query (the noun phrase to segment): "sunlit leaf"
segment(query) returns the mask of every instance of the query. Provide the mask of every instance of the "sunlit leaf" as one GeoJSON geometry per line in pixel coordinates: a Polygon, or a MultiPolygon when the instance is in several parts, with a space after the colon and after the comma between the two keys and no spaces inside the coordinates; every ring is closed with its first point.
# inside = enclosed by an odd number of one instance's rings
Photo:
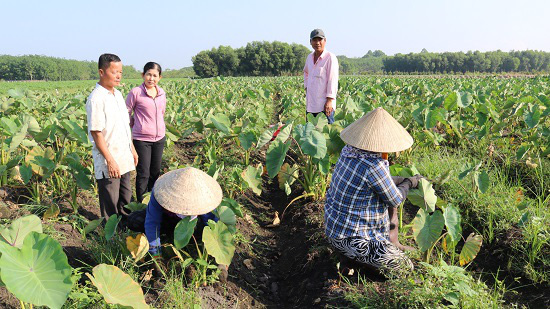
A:
{"type": "Polygon", "coordinates": [[[483,239],[481,235],[476,235],[472,232],[468,237],[460,253],[459,260],[460,265],[463,266],[471,262],[477,255],[482,245],[482,241],[483,239]]]}
{"type": "Polygon", "coordinates": [[[135,282],[132,278],[117,267],[113,265],[100,264],[94,267],[92,273],[94,274],[85,273],[104,298],[107,303],[112,304],[117,304],[134,308],[134,309],[149,308],[145,301],[143,292],[139,284],[135,282]]]}
{"type": "Polygon", "coordinates": [[[2,246],[2,255],[0,259],[0,267],[2,280],[10,292],[11,292],[21,301],[39,306],[47,306],[53,308],[61,308],[65,302],[72,288],[71,276],[72,271],[62,247],[56,240],[47,235],[32,231],[26,236],[20,250],[19,248],[7,246],[2,246]]]}
{"type": "Polygon", "coordinates": [[[131,235],[127,236],[126,241],[127,248],[134,259],[136,261],[138,261],[142,259],[148,251],[149,249],[149,243],[145,235],[141,233],[133,237],[131,235]]]}
{"type": "Polygon", "coordinates": [[[247,166],[246,170],[243,171],[241,175],[242,177],[248,185],[248,186],[255,194],[260,195],[261,195],[262,191],[262,181],[261,177],[263,168],[260,164],[256,169],[252,166],[247,166]]]}
{"type": "Polygon", "coordinates": [[[213,256],[218,264],[230,265],[235,249],[234,240],[233,236],[225,224],[221,221],[215,222],[209,219],[208,226],[204,227],[202,239],[206,249],[209,255],[213,256]]]}
{"type": "Polygon", "coordinates": [[[440,236],[444,226],[445,222],[442,214],[440,211],[436,211],[431,215],[423,209],[421,207],[412,222],[413,234],[414,238],[420,249],[423,252],[427,251],[435,242],[440,236]]]}
{"type": "Polygon", "coordinates": [[[29,215],[13,220],[9,226],[2,229],[0,229],[0,241],[7,243],[11,246],[19,248],[23,245],[23,241],[28,234],[34,231],[35,232],[42,233],[42,224],[40,218],[35,215],[29,215]]]}

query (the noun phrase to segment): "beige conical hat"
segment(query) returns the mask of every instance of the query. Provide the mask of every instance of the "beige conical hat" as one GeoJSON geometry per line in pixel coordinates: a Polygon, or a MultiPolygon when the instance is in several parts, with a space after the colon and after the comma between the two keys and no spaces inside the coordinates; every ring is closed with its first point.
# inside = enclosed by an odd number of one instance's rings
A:
{"type": "Polygon", "coordinates": [[[413,143],[413,139],[403,126],[386,111],[383,108],[379,107],[360,118],[341,131],[340,136],[345,143],[354,147],[372,152],[385,153],[401,151],[410,148],[413,143]]]}
{"type": "Polygon", "coordinates": [[[158,203],[164,208],[174,213],[184,215],[200,215],[208,213],[217,207],[222,202],[222,190],[216,180],[201,170],[191,167],[188,167],[168,172],[157,179],[154,186],[154,196],[158,203]]]}

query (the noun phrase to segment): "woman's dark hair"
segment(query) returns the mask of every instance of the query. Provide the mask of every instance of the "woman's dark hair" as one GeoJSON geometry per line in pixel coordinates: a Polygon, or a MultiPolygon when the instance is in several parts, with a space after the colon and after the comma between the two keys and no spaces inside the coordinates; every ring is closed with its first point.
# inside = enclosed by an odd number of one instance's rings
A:
{"type": "Polygon", "coordinates": [[[143,74],[145,74],[148,70],[153,69],[159,70],[158,71],[160,76],[162,75],[162,71],[161,67],[158,63],[154,62],[149,62],[147,63],[146,63],[143,70],[143,74]]]}
{"type": "Polygon", "coordinates": [[[121,62],[121,60],[118,56],[113,54],[105,53],[100,56],[98,62],[98,69],[102,69],[104,70],[108,68],[109,68],[111,62],[121,62]]]}

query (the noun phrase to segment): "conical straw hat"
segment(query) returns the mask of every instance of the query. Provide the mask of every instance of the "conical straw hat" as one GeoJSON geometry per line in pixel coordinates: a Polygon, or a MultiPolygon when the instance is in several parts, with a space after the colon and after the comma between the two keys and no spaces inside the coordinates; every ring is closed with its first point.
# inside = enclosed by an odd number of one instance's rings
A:
{"type": "Polygon", "coordinates": [[[184,215],[200,215],[208,213],[217,207],[222,202],[222,190],[216,180],[201,170],[191,167],[174,170],[167,173],[158,178],[154,186],[154,196],[158,203],[164,208],[174,213],[184,215]]]}
{"type": "Polygon", "coordinates": [[[340,136],[345,143],[354,147],[372,152],[385,153],[402,151],[411,147],[413,143],[413,139],[403,126],[386,111],[383,108],[379,107],[360,118],[341,131],[340,136]]]}

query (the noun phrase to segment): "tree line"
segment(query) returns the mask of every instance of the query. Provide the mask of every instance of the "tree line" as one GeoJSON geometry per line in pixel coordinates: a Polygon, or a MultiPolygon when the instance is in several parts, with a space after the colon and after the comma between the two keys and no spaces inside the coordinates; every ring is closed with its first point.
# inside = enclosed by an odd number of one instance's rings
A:
{"type": "MultiPolygon", "coordinates": [[[[51,81],[74,80],[90,80],[98,78],[98,71],[97,62],[72,60],[38,55],[12,56],[8,55],[0,55],[0,80],[46,80],[51,81]]],[[[140,73],[132,66],[123,66],[124,78],[141,78],[140,73]]]]}
{"type": "Polygon", "coordinates": [[[300,74],[303,69],[305,60],[310,51],[307,47],[299,44],[290,44],[276,41],[272,42],[262,41],[254,41],[241,48],[234,49],[229,46],[221,46],[200,52],[192,58],[193,68],[197,76],[202,77],[225,76],[270,76],[293,75],[300,74]]]}
{"type": "MultiPolygon", "coordinates": [[[[487,73],[520,72],[530,73],[550,72],[550,52],[530,50],[505,52],[499,51],[481,52],[477,51],[432,53],[423,49],[420,53],[398,54],[389,57],[379,50],[369,51],[361,58],[349,58],[345,56],[338,56],[341,75],[354,75],[374,73],[409,73],[446,74],[474,72],[487,73]]],[[[303,45],[280,42],[255,41],[247,44],[245,47],[234,49],[229,46],[221,46],[200,52],[192,58],[193,66],[176,70],[165,70],[162,76],[170,78],[194,77],[233,76],[266,76],[301,75],[306,57],[312,51],[303,45]]],[[[0,55],[0,80],[48,80],[52,81],[71,80],[93,80],[98,78],[97,63],[92,61],[82,61],[35,55],[16,56],[0,55]]],[[[124,78],[141,78],[140,72],[132,66],[123,66],[124,78]]]]}
{"type": "MultiPolygon", "coordinates": [[[[550,72],[550,52],[529,50],[504,52],[499,50],[487,52],[472,51],[460,52],[431,53],[423,49],[420,53],[398,54],[390,57],[380,50],[368,51],[362,58],[349,58],[345,56],[337,56],[340,64],[340,73],[344,75],[353,75],[373,73],[405,73],[448,74],[474,72],[487,73],[518,72],[532,73],[543,72],[550,72]]],[[[194,72],[200,77],[227,76],[265,76],[298,75],[302,73],[306,57],[311,51],[303,45],[264,41],[248,43],[246,47],[234,49],[228,46],[222,46],[208,50],[202,51],[192,58],[194,72]]]]}
{"type": "Polygon", "coordinates": [[[531,73],[544,72],[550,72],[550,52],[530,50],[504,52],[499,50],[495,51],[483,52],[476,51],[460,52],[431,53],[423,49],[421,53],[397,54],[383,59],[383,67],[385,72],[401,72],[410,73],[414,72],[425,73],[458,73],[475,72],[490,73],[513,72],[527,72],[531,73]]]}

